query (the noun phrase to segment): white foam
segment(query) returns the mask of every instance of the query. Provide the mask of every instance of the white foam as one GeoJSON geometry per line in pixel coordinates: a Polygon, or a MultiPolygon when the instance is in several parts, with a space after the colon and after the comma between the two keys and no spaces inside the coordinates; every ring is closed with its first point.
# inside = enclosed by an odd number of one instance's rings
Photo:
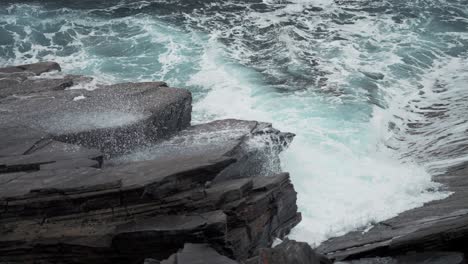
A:
{"type": "MultiPolygon", "coordinates": [[[[190,87],[194,93],[194,124],[220,118],[237,118],[273,122],[276,128],[298,134],[290,147],[282,156],[283,168],[290,173],[297,190],[303,221],[293,232],[291,237],[317,244],[327,238],[359,228],[365,229],[373,223],[393,216],[404,210],[419,206],[428,201],[445,197],[447,193],[426,191],[438,188],[424,168],[413,163],[411,158],[400,159],[397,152],[387,150],[386,144],[404,151],[405,145],[397,142],[401,134],[388,129],[388,122],[394,122],[397,128],[402,128],[411,120],[422,121],[421,117],[406,103],[416,98],[414,89],[422,77],[424,87],[430,87],[434,78],[422,75],[430,65],[421,58],[411,54],[407,56],[421,64],[409,65],[401,58],[408,53],[407,47],[418,47],[437,56],[442,56],[441,46],[459,47],[467,34],[457,34],[460,43],[437,43],[431,46],[428,40],[419,40],[417,19],[412,23],[397,23],[392,20],[392,14],[380,14],[376,16],[351,8],[344,12],[340,5],[353,7],[354,1],[338,4],[331,0],[263,0],[270,9],[259,12],[251,11],[209,13],[202,9],[183,15],[188,29],[197,29],[189,33],[144,14],[128,17],[108,19],[91,18],[77,10],[68,10],[61,18],[64,22],[59,31],[64,32],[80,27],[69,46],[78,48],[72,55],[62,55],[56,45],[43,46],[30,39],[31,26],[25,26],[26,36],[14,35],[16,42],[32,42],[31,50],[23,51],[19,45],[14,47],[15,59],[0,58],[0,64],[30,63],[42,59],[59,61],[66,71],[96,76],[107,82],[163,79],[174,85],[190,87]],[[314,75],[314,70],[329,79],[320,86],[308,83],[299,87],[286,87],[300,90],[284,92],[264,80],[265,76],[289,81],[297,76],[314,75]],[[383,80],[369,82],[360,72],[385,73],[383,80]],[[343,13],[353,16],[352,23],[337,24],[334,20],[343,13]],[[104,54],[118,44],[127,46],[116,54],[104,54]],[[245,39],[261,44],[266,43],[272,44],[259,51],[245,39]],[[312,67],[303,61],[316,59],[319,63],[312,67]],[[321,6],[322,11],[307,11],[310,6],[321,6]],[[132,51],[140,43],[145,43],[135,55],[132,51]],[[123,34],[114,29],[120,27],[129,29],[123,34]],[[108,45],[102,50],[93,49],[101,44],[108,45]],[[385,109],[374,107],[372,103],[382,105],[385,109]],[[199,29],[210,33],[206,36],[199,29]]],[[[70,127],[78,129],[88,124],[90,118],[97,121],[95,125],[115,126],[133,122],[140,117],[118,114],[69,118],[70,127]]],[[[122,7],[141,9],[150,4],[146,0],[105,9],[108,13],[122,7]]],[[[23,8],[27,12],[47,12],[41,6],[13,5],[9,12],[14,13],[15,8],[23,8]]],[[[465,161],[465,156],[425,164],[437,167],[452,162],[465,161]]],[[[4,19],[13,25],[19,22],[13,13],[4,19]]],[[[430,142],[422,138],[412,138],[422,146],[430,142]]],[[[45,37],[52,41],[56,33],[45,33],[45,37]]],[[[444,101],[443,96],[434,96],[432,102],[444,101]]],[[[30,15],[45,25],[52,21],[37,19],[37,15],[30,15]]],[[[232,5],[237,3],[226,1],[221,5],[232,5]]],[[[463,126],[455,126],[460,133],[463,126]]]]}
{"type": "Polygon", "coordinates": [[[195,104],[196,121],[201,122],[217,118],[231,118],[254,119],[271,122],[279,129],[296,133],[296,137],[289,149],[282,156],[283,169],[291,173],[293,182],[298,192],[298,203],[304,219],[290,236],[315,245],[328,238],[389,218],[405,210],[420,206],[425,202],[446,197],[448,193],[426,191],[436,189],[439,185],[431,181],[430,175],[422,168],[414,164],[401,162],[383,147],[382,139],[386,134],[387,120],[380,115],[387,113],[375,107],[372,119],[364,123],[358,119],[347,121],[339,116],[340,108],[346,108],[341,101],[337,101],[332,98],[328,101],[316,96],[311,92],[300,92],[279,95],[256,82],[255,74],[245,68],[227,63],[223,59],[223,51],[213,38],[206,46],[206,52],[200,62],[200,71],[191,78],[189,84],[203,87],[208,90],[206,96],[195,104]]]}
{"type": "Polygon", "coordinates": [[[39,120],[37,125],[38,125],[49,131],[58,132],[56,131],[71,132],[88,131],[91,129],[100,129],[105,128],[118,127],[132,124],[141,120],[145,117],[141,114],[115,111],[109,112],[98,112],[76,113],[65,113],[53,116],[45,120],[39,120]]]}
{"type": "Polygon", "coordinates": [[[82,100],[86,98],[84,95],[79,95],[81,96],[77,96],[73,98],[73,101],[77,101],[82,100]]]}
{"type": "Polygon", "coordinates": [[[222,59],[222,49],[217,42],[215,38],[211,38],[208,43],[199,63],[200,70],[190,78],[186,84],[192,86],[202,87],[207,92],[204,97],[194,104],[195,114],[194,118],[196,122],[201,122],[219,117],[244,118],[249,115],[248,119],[261,118],[262,112],[255,110],[253,106],[256,104],[256,99],[252,95],[251,84],[248,80],[253,78],[245,73],[244,68],[237,68],[225,63],[222,59]]]}
{"type": "MultiPolygon", "coordinates": [[[[428,200],[445,198],[448,193],[434,193],[426,190],[437,188],[437,184],[431,182],[431,177],[424,169],[413,164],[403,164],[386,153],[373,148],[376,142],[359,142],[362,149],[370,148],[367,152],[359,153],[342,145],[334,146],[326,141],[318,145],[310,143],[307,138],[312,135],[302,135],[296,138],[289,150],[283,156],[284,169],[291,173],[294,185],[299,193],[299,205],[303,214],[303,220],[290,236],[317,245],[325,239],[364,227],[370,223],[384,220],[406,210],[423,205],[428,200]]],[[[360,131],[359,133],[373,133],[370,131],[360,131]]]]}

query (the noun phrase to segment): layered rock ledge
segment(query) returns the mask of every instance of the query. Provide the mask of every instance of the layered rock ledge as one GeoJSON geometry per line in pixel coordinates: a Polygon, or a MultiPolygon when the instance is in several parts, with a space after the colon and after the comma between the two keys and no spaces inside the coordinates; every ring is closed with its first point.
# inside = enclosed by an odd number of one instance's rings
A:
{"type": "Polygon", "coordinates": [[[61,70],[57,63],[47,62],[0,69],[0,263],[141,263],[145,262],[180,263],[165,259],[187,251],[201,255],[219,255],[220,259],[240,263],[256,257],[263,249],[271,246],[275,238],[283,238],[301,219],[296,207],[296,193],[290,181],[288,173],[281,172],[278,155],[293,140],[294,134],[280,132],[267,123],[239,120],[220,120],[191,127],[191,94],[187,90],[168,87],[164,82],[134,83],[103,85],[94,90],[77,89],[92,78],[63,74],[52,78],[44,73],[61,70]]]}

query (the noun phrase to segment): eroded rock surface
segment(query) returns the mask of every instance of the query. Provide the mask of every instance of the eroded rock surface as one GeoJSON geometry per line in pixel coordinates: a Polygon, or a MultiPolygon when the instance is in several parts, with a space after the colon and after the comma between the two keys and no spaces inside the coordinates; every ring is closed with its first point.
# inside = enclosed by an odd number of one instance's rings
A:
{"type": "Polygon", "coordinates": [[[249,121],[230,119],[210,122],[205,124],[195,125],[177,133],[167,140],[150,145],[146,145],[142,148],[138,149],[127,155],[121,157],[118,161],[125,162],[139,160],[164,159],[167,157],[182,157],[196,155],[217,155],[231,157],[237,161],[218,174],[214,181],[217,182],[232,179],[248,177],[273,175],[281,171],[278,155],[283,149],[287,147],[294,137],[293,133],[284,133],[272,128],[271,124],[254,121],[249,121]]]}
{"type": "Polygon", "coordinates": [[[282,264],[286,263],[295,264],[331,264],[332,262],[324,256],[317,253],[305,242],[299,242],[292,240],[286,240],[274,248],[265,248],[260,250],[259,255],[255,257],[248,260],[246,264],[282,264]]]}
{"type": "MultiPolygon", "coordinates": [[[[260,248],[258,256],[239,262],[222,255],[207,244],[185,244],[183,249],[172,255],[167,259],[160,262],[162,264],[242,264],[324,264],[331,264],[332,262],[325,257],[315,252],[307,243],[290,240],[286,240],[279,245],[273,248],[260,248]]],[[[146,259],[145,263],[150,263],[157,260],[151,259],[146,259]]]]}
{"type": "Polygon", "coordinates": [[[391,257],[371,258],[363,258],[363,259],[346,262],[339,262],[336,264],[465,264],[466,262],[465,258],[463,253],[455,252],[439,252],[435,251],[437,252],[410,253],[403,255],[391,257]]]}
{"type": "Polygon", "coordinates": [[[189,91],[161,86],[161,83],[154,83],[130,83],[117,85],[105,86],[93,91],[70,89],[71,90],[44,91],[21,97],[11,96],[1,99],[0,122],[4,124],[18,124],[27,126],[37,130],[45,131],[54,138],[62,141],[99,149],[110,156],[130,151],[133,147],[167,137],[171,134],[189,126],[191,110],[191,97],[189,91]],[[75,100],[80,97],[84,99],[75,100]]]}
{"type": "Polygon", "coordinates": [[[185,244],[183,250],[173,255],[166,260],[159,263],[163,264],[237,264],[239,263],[222,255],[221,255],[213,249],[207,244],[185,244]]]}
{"type": "Polygon", "coordinates": [[[30,73],[36,75],[40,75],[43,73],[54,71],[61,71],[61,68],[59,64],[55,62],[40,62],[38,63],[30,64],[0,68],[0,73],[25,73],[23,72],[30,73]]]}
{"type": "MultiPolygon", "coordinates": [[[[82,247],[91,250],[105,249],[109,254],[99,256],[109,260],[114,255],[118,255],[123,264],[127,259],[138,259],[143,256],[161,259],[178,250],[185,242],[208,243],[226,255],[238,259],[244,259],[255,254],[259,247],[266,247],[270,245],[274,237],[283,237],[300,219],[295,202],[295,193],[287,174],[249,179],[240,179],[214,184],[209,188],[204,187],[205,182],[216,175],[220,168],[230,163],[223,162],[204,167],[184,168],[159,176],[154,171],[165,170],[152,162],[144,162],[126,170],[100,171],[93,169],[78,169],[74,171],[67,170],[67,178],[43,188],[39,185],[32,183],[31,188],[23,188],[16,198],[10,191],[8,197],[3,197],[4,209],[2,216],[2,231],[0,253],[0,260],[15,260],[30,261],[39,256],[33,252],[44,252],[49,244],[60,243],[62,252],[72,253],[82,247]]],[[[19,190],[21,185],[51,175],[39,172],[20,176],[2,187],[19,190]]],[[[83,258],[91,253],[79,251],[84,255],[77,254],[76,258],[83,258]]],[[[62,261],[72,261],[65,254],[62,261]]],[[[61,176],[65,171],[56,170],[61,176]]]]}
{"type": "Polygon", "coordinates": [[[61,78],[42,78],[42,73],[61,69],[55,62],[0,69],[0,212],[0,263],[145,263],[162,261],[183,248],[185,243],[208,244],[211,250],[195,247],[184,249],[201,257],[218,253],[221,259],[240,262],[258,254],[260,248],[270,247],[275,237],[283,238],[301,219],[296,207],[296,193],[286,172],[281,174],[277,154],[288,145],[294,135],[276,130],[270,124],[239,120],[222,120],[190,127],[191,97],[189,91],[169,87],[161,82],[120,84],[107,86],[91,91],[75,88],[75,82],[87,81],[86,77],[65,75],[61,78]]]}

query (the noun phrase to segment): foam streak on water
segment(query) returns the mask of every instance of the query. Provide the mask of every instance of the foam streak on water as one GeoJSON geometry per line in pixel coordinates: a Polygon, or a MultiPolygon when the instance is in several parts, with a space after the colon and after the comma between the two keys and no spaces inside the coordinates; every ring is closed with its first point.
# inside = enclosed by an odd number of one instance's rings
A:
{"type": "Polygon", "coordinates": [[[298,134],[289,150],[282,155],[283,169],[290,172],[299,196],[299,204],[304,219],[291,236],[315,245],[327,238],[360,228],[364,230],[374,222],[385,219],[434,199],[446,197],[448,193],[436,190],[441,186],[431,181],[431,175],[442,173],[468,160],[465,136],[468,91],[465,87],[468,82],[468,2],[464,0],[371,1],[311,0],[195,1],[183,0],[123,0],[71,3],[55,0],[0,4],[0,65],[35,62],[39,59],[59,61],[67,72],[92,75],[109,82],[161,80],[190,89],[194,95],[194,124],[221,118],[253,119],[271,122],[279,129],[298,134]]]}

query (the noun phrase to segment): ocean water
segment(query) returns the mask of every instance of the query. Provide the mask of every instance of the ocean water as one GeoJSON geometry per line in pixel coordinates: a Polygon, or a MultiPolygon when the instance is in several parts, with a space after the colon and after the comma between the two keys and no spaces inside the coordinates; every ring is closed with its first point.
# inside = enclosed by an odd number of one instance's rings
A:
{"type": "Polygon", "coordinates": [[[353,230],[370,228],[373,223],[392,217],[403,211],[449,195],[443,187],[431,180],[431,176],[447,172],[451,167],[463,165],[468,159],[466,131],[468,126],[468,0],[391,0],[381,1],[359,0],[228,0],[139,0],[75,1],[57,0],[23,1],[1,0],[0,5],[0,66],[50,60],[59,62],[65,72],[95,76],[101,82],[164,80],[172,86],[190,89],[194,96],[194,124],[224,118],[236,118],[272,122],[276,128],[298,134],[290,148],[281,155],[283,170],[290,172],[298,194],[298,203],[304,219],[289,237],[317,245],[326,239],[353,230]]]}

